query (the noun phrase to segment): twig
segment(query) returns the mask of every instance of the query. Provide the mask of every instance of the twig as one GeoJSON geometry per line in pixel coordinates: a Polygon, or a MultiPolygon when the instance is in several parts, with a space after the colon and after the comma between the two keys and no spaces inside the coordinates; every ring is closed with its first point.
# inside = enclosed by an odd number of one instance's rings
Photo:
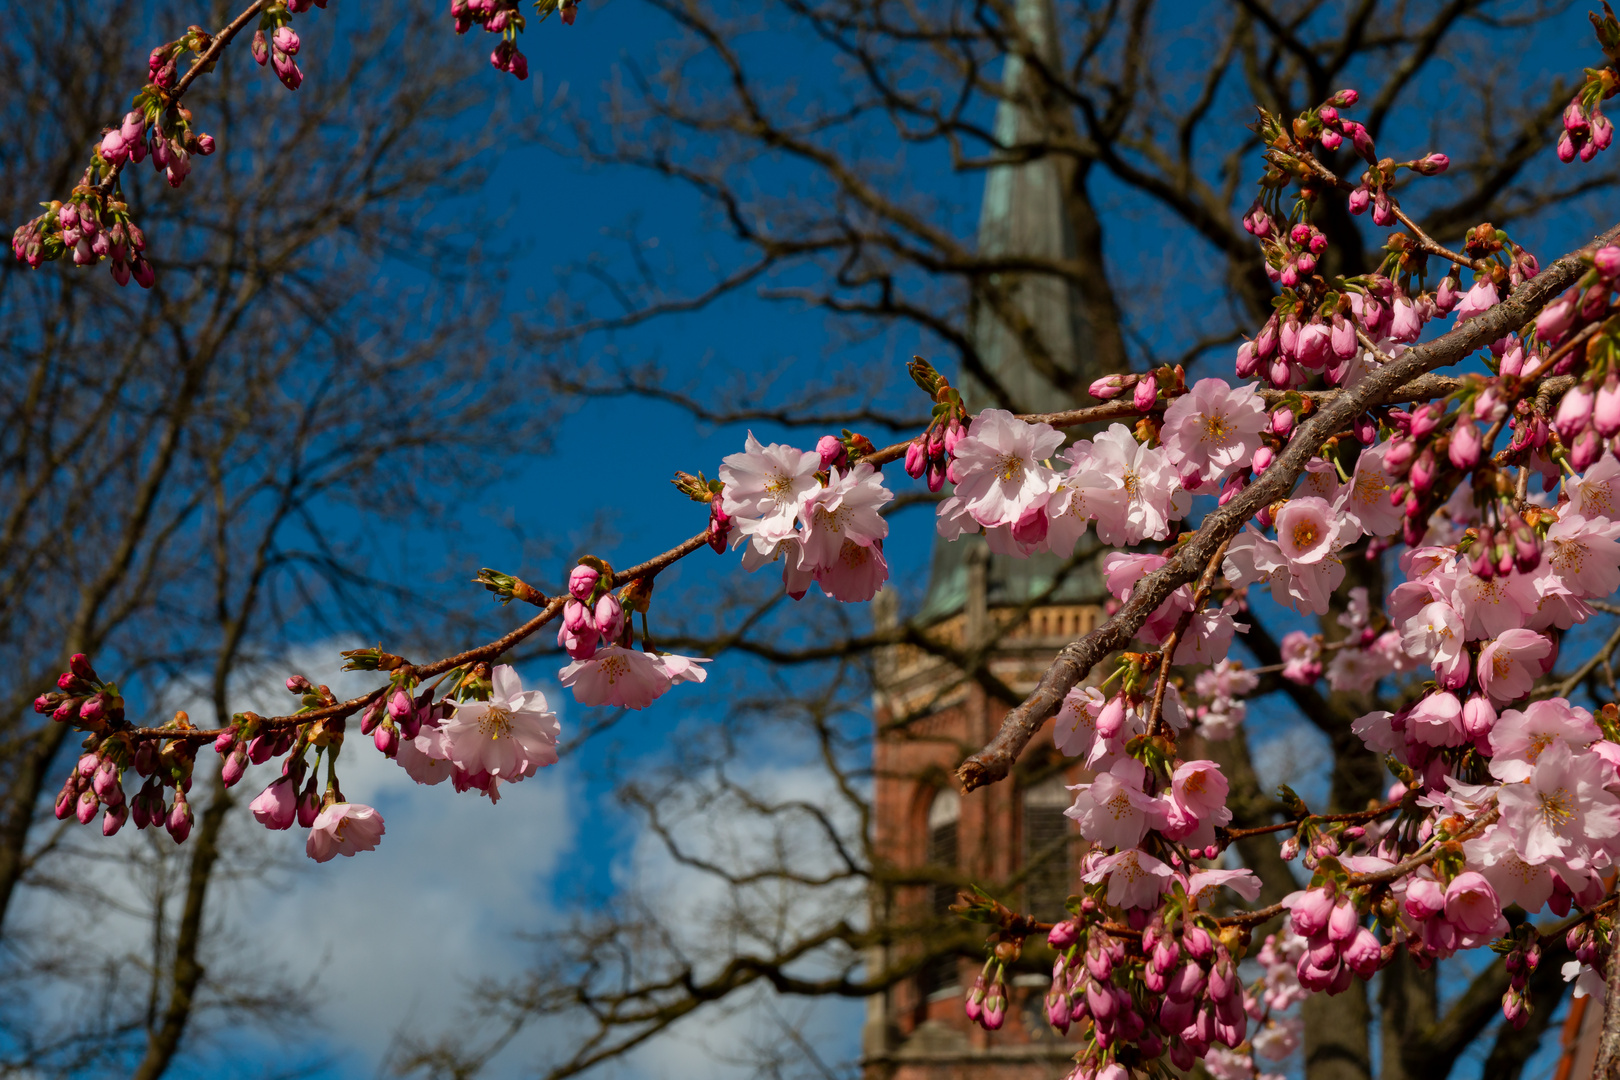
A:
{"type": "Polygon", "coordinates": [[[1229,538],[1220,545],[1207,565],[1196,589],[1190,607],[1180,617],[1176,625],[1161,647],[1159,670],[1147,725],[1147,733],[1150,737],[1159,733],[1162,717],[1162,708],[1173,658],[1181,637],[1188,630],[1192,618],[1206,600],[1213,587],[1213,579],[1220,566],[1230,542],[1229,538]]]}

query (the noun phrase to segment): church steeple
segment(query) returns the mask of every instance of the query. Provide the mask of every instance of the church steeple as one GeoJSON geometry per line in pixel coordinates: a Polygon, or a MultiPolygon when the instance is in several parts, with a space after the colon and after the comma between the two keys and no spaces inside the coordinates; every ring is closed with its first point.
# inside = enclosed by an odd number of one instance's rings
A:
{"type": "MultiPolygon", "coordinates": [[[[977,240],[980,256],[1018,256],[1055,260],[1074,260],[1076,244],[1068,202],[1072,195],[1068,170],[1058,157],[1045,156],[1022,162],[993,165],[987,171],[977,240]]],[[[998,275],[990,284],[1033,332],[1043,363],[1070,375],[1058,382],[1082,387],[1106,373],[1093,360],[1084,308],[1072,283],[1054,274],[998,275]]],[[[1030,346],[996,304],[980,296],[970,309],[970,338],[983,367],[1021,412],[1047,412],[1088,404],[1044,374],[1030,356],[1030,346]]],[[[1039,81],[1024,57],[1015,53],[1006,57],[994,130],[1002,149],[1039,143],[1048,132],[1034,104],[1039,81]]],[[[922,619],[931,621],[962,611],[967,601],[967,558],[984,540],[968,537],[952,544],[936,544],[922,619]]],[[[1048,589],[1067,558],[1041,555],[1028,560],[991,556],[985,573],[990,606],[1017,604],[1048,589]]],[[[1049,70],[1061,70],[1062,57],[1052,0],[1016,0],[1017,27],[1049,70]]],[[[1050,599],[1054,602],[1096,601],[1101,584],[1090,568],[1070,572],[1050,599]]],[[[959,379],[968,408],[974,412],[1000,403],[985,385],[965,371],[959,379]]]]}

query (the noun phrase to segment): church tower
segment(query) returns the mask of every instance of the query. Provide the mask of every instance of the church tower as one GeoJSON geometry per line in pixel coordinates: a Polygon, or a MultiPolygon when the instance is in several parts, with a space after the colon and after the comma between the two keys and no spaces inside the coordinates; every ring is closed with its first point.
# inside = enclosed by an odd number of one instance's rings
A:
{"type": "MultiPolygon", "coordinates": [[[[980,883],[1008,904],[1050,920],[1062,917],[1065,898],[1077,890],[1078,835],[1063,813],[1071,801],[1066,785],[1082,781],[1081,771],[1054,751],[1049,728],[1035,736],[1012,777],[962,797],[953,780],[955,765],[990,739],[1009,706],[985,690],[985,681],[920,645],[890,648],[878,662],[874,754],[875,837],[879,856],[888,866],[938,875],[938,883],[880,890],[873,895],[874,922],[940,926],[963,942],[961,952],[927,959],[922,945],[899,943],[873,951],[874,969],[919,964],[915,974],[869,1000],[862,1047],[866,1080],[1050,1080],[1068,1072],[1077,1046],[1055,1035],[1044,1021],[1043,999],[1050,978],[1033,969],[1013,977],[1006,1025],[992,1036],[967,1021],[963,996],[976,978],[984,956],[946,912],[962,882],[980,883]]],[[[988,645],[982,668],[1019,696],[1031,690],[1058,650],[1096,625],[1105,596],[1089,533],[1073,560],[1052,555],[1020,560],[992,554],[980,537],[935,546],[927,597],[915,620],[949,653],[968,654],[988,645]]],[[[1082,404],[1064,386],[1083,386],[1106,372],[1093,369],[1083,308],[1071,284],[1053,275],[1028,274],[995,280],[1025,326],[1018,334],[991,304],[978,303],[971,312],[971,336],[985,370],[1002,394],[964,374],[957,382],[971,411],[995,405],[1004,394],[1020,412],[1054,411],[1082,404]]],[[[978,236],[980,254],[1074,258],[1068,171],[1050,158],[988,169],[978,236]]],[[[1020,56],[1007,57],[995,125],[1002,145],[1039,140],[1041,123],[1029,104],[1031,75],[1020,56]]],[[[1062,66],[1053,0],[1016,0],[1019,27],[1049,67],[1062,66]]],[[[886,592],[873,612],[881,625],[897,619],[896,596],[886,592]]]]}

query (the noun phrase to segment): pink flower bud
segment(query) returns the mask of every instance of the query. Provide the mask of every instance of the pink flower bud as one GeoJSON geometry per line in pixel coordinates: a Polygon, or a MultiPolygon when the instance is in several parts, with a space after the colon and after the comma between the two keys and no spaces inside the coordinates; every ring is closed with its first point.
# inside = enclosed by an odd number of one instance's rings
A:
{"type": "Polygon", "coordinates": [[[1595,396],[1584,383],[1578,383],[1565,394],[1555,414],[1554,425],[1561,438],[1567,443],[1573,440],[1590,422],[1595,404],[1595,396]]]}
{"type": "Polygon", "coordinates": [[[393,757],[398,746],[399,734],[397,727],[391,722],[385,722],[376,729],[373,737],[375,746],[378,751],[389,757],[393,757]]]}
{"type": "Polygon", "coordinates": [[[1100,711],[1095,724],[1097,738],[1110,739],[1116,736],[1123,727],[1126,713],[1123,695],[1117,695],[1109,700],[1100,711]]]}
{"type": "Polygon", "coordinates": [[[847,450],[837,436],[825,435],[819,439],[816,448],[821,460],[821,467],[825,470],[835,466],[842,467],[847,464],[848,458],[847,450]]]}
{"type": "Polygon", "coordinates": [[[1156,402],[1158,390],[1156,376],[1150,373],[1137,382],[1134,389],[1133,404],[1138,411],[1145,412],[1151,409],[1156,402]]]}
{"type": "Polygon", "coordinates": [[[252,54],[255,60],[260,66],[264,66],[269,58],[269,47],[262,29],[255,31],[250,48],[252,54]]]}
{"type": "Polygon", "coordinates": [[[165,826],[171,837],[177,843],[183,843],[190,833],[193,822],[193,815],[189,804],[178,791],[176,801],[166,819],[165,826]]]}
{"type": "Polygon", "coordinates": [[[1594,255],[1594,266],[1600,274],[1606,278],[1613,278],[1620,274],[1620,247],[1609,245],[1598,250],[1594,255]]]}
{"type": "Polygon", "coordinates": [[[1048,942],[1053,949],[1062,952],[1078,942],[1079,938],[1077,923],[1072,919],[1068,919],[1057,923],[1049,933],[1048,942]]]}
{"type": "Polygon", "coordinates": [[[603,640],[612,643],[618,640],[624,629],[624,617],[621,604],[613,594],[607,592],[598,600],[594,614],[594,625],[603,640]]]}
{"type": "Polygon", "coordinates": [[[1448,449],[1448,457],[1452,464],[1459,469],[1466,471],[1472,470],[1479,462],[1483,447],[1481,435],[1476,425],[1470,419],[1464,418],[1458,421],[1453,431],[1448,449]]]}
{"type": "Polygon", "coordinates": [[[1343,137],[1335,130],[1328,128],[1321,131],[1320,140],[1324,149],[1330,152],[1335,151],[1342,145],[1343,137]]]}
{"type": "Polygon", "coordinates": [[[275,30],[272,41],[274,48],[289,55],[296,55],[300,49],[301,43],[298,33],[289,25],[282,25],[275,30]]]}
{"type": "Polygon", "coordinates": [[[256,820],[265,827],[276,830],[289,829],[297,816],[297,798],[296,789],[290,777],[282,777],[272,783],[251,802],[249,808],[256,820]]]}
{"type": "Polygon", "coordinates": [[[1437,175],[1446,171],[1450,164],[1448,155],[1436,152],[1428,155],[1414,163],[1414,169],[1421,174],[1430,176],[1437,175]]]}
{"type": "Polygon", "coordinates": [[[103,818],[103,837],[110,837],[114,835],[123,827],[129,816],[129,808],[123,804],[107,808],[103,818]]]}
{"type": "Polygon", "coordinates": [[[1371,200],[1371,194],[1366,185],[1362,184],[1353,189],[1348,197],[1348,207],[1350,214],[1359,215],[1366,211],[1371,200]]]}
{"type": "Polygon", "coordinates": [[[121,164],[128,157],[128,148],[127,141],[119,130],[115,129],[105,133],[99,146],[101,157],[110,164],[115,165],[121,164]]]}
{"type": "Polygon", "coordinates": [[[1359,919],[1355,905],[1348,897],[1341,897],[1333,909],[1328,921],[1327,934],[1329,941],[1341,945],[1351,939],[1359,928],[1359,919]]]}
{"type": "Polygon", "coordinates": [[[570,594],[577,600],[582,602],[588,599],[600,580],[600,573],[592,567],[587,565],[577,565],[571,572],[568,585],[570,594]]]}
{"type": "Polygon", "coordinates": [[[1611,372],[1596,393],[1592,417],[1593,424],[1599,433],[1606,438],[1620,434],[1620,378],[1611,372]]]}
{"type": "Polygon", "coordinates": [[[80,794],[75,805],[76,817],[80,824],[87,824],[95,815],[99,807],[99,801],[92,791],[86,790],[80,794]]]}
{"type": "Polygon", "coordinates": [[[1270,422],[1271,431],[1278,436],[1285,439],[1292,433],[1296,418],[1291,410],[1285,406],[1278,408],[1271,413],[1270,422]]]}
{"type": "Polygon", "coordinates": [[[1409,880],[1404,904],[1406,912],[1414,919],[1421,921],[1430,918],[1445,908],[1445,895],[1440,885],[1432,879],[1418,877],[1409,880]]]}
{"type": "Polygon", "coordinates": [[[927,454],[922,440],[920,438],[908,444],[905,459],[905,472],[914,479],[921,477],[927,468],[927,454]]]}
{"type": "Polygon", "coordinates": [[[320,801],[317,795],[315,779],[312,777],[298,800],[296,814],[299,825],[306,828],[312,826],[320,812],[320,801]]]}
{"type": "Polygon", "coordinates": [[[1314,937],[1325,929],[1335,906],[1335,896],[1324,888],[1313,888],[1291,896],[1295,898],[1291,911],[1291,923],[1296,933],[1303,937],[1314,937]]]}

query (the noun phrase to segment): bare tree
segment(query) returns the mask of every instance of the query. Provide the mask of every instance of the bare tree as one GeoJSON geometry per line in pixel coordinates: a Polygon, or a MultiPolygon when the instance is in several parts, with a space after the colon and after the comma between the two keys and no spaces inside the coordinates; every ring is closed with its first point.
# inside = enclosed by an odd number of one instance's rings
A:
{"type": "MultiPolygon", "coordinates": [[[[286,1030],[300,1002],[271,971],[228,962],[212,897],[222,882],[256,877],[265,856],[229,838],[240,795],[198,772],[196,835],[185,857],[160,830],[114,864],[51,820],[51,798],[73,755],[66,726],[33,714],[32,698],[72,652],[128,674],[123,691],[139,702],[204,701],[203,723],[229,724],[228,693],[291,642],[324,632],[405,632],[421,618],[472,621],[469,611],[381,584],[375,538],[437,508],[459,484],[489,481],[488,447],[543,446],[543,409],[515,407],[522,378],[490,339],[500,272],[463,232],[423,224],[431,202],[477,191],[490,104],[475,63],[440,32],[437,4],[417,3],[348,37],[340,52],[335,21],[314,30],[305,45],[323,51],[319,93],[292,98],[243,53],[228,56],[190,103],[227,148],[176,198],[154,173],[129,170],[124,188],[158,255],[159,279],[151,292],[118,288],[102,270],[33,273],[13,262],[0,271],[0,635],[10,644],[0,682],[0,922],[6,1067],[41,1075],[124,1069],[145,1080],[162,1076],[199,1031],[256,1020],[286,1030]],[[129,950],[94,933],[98,915],[131,903],[152,928],[147,946],[129,950]],[[85,921],[67,938],[49,937],[33,894],[80,906],[85,921]],[[92,1008],[56,1011],[48,1003],[76,994],[92,1008]]],[[[60,3],[5,5],[3,204],[8,220],[27,217],[27,191],[70,188],[85,151],[145,77],[144,60],[127,45],[174,11],[162,4],[60,3]]]]}

